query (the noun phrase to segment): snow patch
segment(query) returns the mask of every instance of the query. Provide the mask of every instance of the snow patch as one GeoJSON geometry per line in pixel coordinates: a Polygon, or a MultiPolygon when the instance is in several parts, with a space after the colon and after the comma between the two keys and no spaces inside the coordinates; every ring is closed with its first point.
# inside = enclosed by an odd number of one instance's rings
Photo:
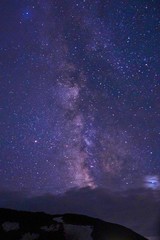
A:
{"type": "Polygon", "coordinates": [[[53,225],[53,224],[49,226],[43,226],[42,225],[41,230],[43,230],[47,232],[51,232],[54,231],[52,232],[57,231],[59,230],[59,225],[53,225]]]}
{"type": "Polygon", "coordinates": [[[53,219],[53,220],[58,222],[59,223],[63,223],[63,217],[56,217],[54,218],[53,219]]]}
{"type": "Polygon", "coordinates": [[[35,233],[26,233],[22,236],[21,240],[34,240],[39,238],[39,234],[35,233]]]}
{"type": "Polygon", "coordinates": [[[4,222],[2,225],[3,230],[7,232],[15,230],[19,230],[20,229],[19,224],[20,223],[14,222],[4,222]]]}
{"type": "Polygon", "coordinates": [[[91,237],[92,232],[92,228],[89,226],[80,226],[68,224],[64,224],[64,230],[66,238],[68,240],[72,239],[73,236],[73,239],[79,240],[83,239],[88,240],[93,240],[92,235],[91,237]]]}

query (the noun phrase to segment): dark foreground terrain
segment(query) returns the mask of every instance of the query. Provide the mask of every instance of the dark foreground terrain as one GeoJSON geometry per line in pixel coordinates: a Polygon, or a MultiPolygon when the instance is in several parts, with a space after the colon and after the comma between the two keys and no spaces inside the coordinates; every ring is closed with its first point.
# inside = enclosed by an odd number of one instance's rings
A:
{"type": "Polygon", "coordinates": [[[72,214],[56,215],[52,215],[41,213],[26,212],[7,209],[0,209],[0,240],[49,240],[143,240],[147,239],[143,237],[129,229],[122,226],[82,215],[72,214]]]}

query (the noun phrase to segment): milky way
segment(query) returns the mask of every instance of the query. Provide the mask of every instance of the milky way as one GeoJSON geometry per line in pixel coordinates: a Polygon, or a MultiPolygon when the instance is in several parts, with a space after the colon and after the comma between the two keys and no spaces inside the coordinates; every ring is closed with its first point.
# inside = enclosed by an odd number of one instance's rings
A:
{"type": "Polygon", "coordinates": [[[16,1],[1,1],[1,10],[0,68],[1,85],[0,94],[1,98],[0,105],[1,156],[0,160],[1,188],[32,191],[36,193],[41,192],[61,193],[71,188],[91,187],[90,188],[102,187],[114,190],[123,190],[142,186],[154,189],[159,188],[160,166],[160,154],[159,150],[160,130],[159,120],[160,116],[160,110],[159,106],[160,96],[159,92],[160,88],[159,82],[160,70],[159,66],[160,16],[160,2],[155,0],[147,1],[128,1],[74,0],[68,1],[62,0],[16,1]]]}

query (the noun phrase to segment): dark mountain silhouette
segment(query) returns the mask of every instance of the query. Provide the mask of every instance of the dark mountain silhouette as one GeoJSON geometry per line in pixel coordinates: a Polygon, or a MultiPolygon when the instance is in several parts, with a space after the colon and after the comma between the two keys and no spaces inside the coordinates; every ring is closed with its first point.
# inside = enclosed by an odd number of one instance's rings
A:
{"type": "Polygon", "coordinates": [[[140,235],[125,227],[120,225],[107,222],[94,218],[82,215],[74,214],[52,215],[40,212],[31,212],[19,211],[8,209],[0,209],[0,239],[5,240],[32,240],[36,239],[43,240],[90,240],[143,240],[147,239],[140,235]]]}

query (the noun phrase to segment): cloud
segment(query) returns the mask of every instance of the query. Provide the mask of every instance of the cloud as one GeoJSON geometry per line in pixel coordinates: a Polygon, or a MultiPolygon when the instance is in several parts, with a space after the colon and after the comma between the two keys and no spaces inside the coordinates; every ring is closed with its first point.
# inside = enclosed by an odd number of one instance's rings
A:
{"type": "Polygon", "coordinates": [[[153,191],[150,189],[141,188],[141,189],[130,190],[122,192],[113,192],[109,190],[100,188],[92,189],[88,187],[86,188],[77,189],[75,188],[68,191],[64,194],[58,195],[47,194],[39,196],[30,196],[25,192],[21,193],[17,192],[10,192],[0,191],[0,207],[11,208],[20,210],[35,211],[42,211],[53,214],[70,212],[71,213],[75,213],[84,214],[102,219],[106,221],[118,223],[134,230],[143,235],[148,236],[155,236],[160,233],[157,233],[158,229],[158,219],[160,222],[160,209],[159,205],[160,193],[159,191],[153,191]]]}

